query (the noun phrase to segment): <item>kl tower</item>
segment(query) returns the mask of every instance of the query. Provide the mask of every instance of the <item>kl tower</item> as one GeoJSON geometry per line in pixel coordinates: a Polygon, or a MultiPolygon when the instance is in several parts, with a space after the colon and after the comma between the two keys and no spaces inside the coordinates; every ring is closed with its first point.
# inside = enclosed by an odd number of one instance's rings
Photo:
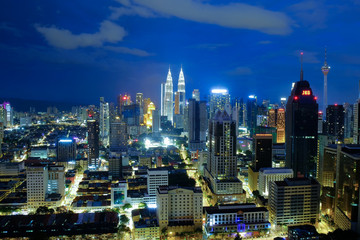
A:
{"type": "Polygon", "coordinates": [[[325,120],[326,113],[326,109],[328,104],[327,103],[327,76],[329,72],[330,68],[330,67],[327,63],[327,52],[325,47],[325,58],[324,65],[321,69],[324,75],[324,87],[323,104],[323,115],[325,120]]]}

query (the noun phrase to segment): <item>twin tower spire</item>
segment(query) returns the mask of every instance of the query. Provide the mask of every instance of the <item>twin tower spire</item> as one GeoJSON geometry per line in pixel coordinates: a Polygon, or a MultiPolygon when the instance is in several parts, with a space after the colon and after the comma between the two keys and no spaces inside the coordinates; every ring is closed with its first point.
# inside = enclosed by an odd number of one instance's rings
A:
{"type": "Polygon", "coordinates": [[[169,68],[165,85],[164,89],[162,89],[161,110],[163,116],[167,116],[168,120],[172,122],[173,122],[174,107],[177,109],[176,114],[181,113],[179,114],[183,114],[183,110],[185,105],[185,80],[182,67],[181,65],[178,82],[178,90],[175,94],[175,107],[174,104],[174,97],[173,84],[171,72],[170,67],[169,68]]]}

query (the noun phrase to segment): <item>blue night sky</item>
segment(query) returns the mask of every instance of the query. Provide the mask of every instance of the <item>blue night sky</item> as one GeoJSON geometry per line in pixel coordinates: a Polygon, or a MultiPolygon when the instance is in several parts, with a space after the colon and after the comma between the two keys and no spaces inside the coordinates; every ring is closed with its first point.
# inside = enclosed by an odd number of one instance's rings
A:
{"type": "Polygon", "coordinates": [[[299,51],[304,50],[304,78],[308,80],[321,104],[323,92],[323,76],[321,70],[324,60],[324,46],[328,48],[328,64],[332,67],[328,76],[328,104],[354,102],[358,95],[358,82],[360,78],[360,1],[324,1],[320,0],[298,1],[264,1],[256,0],[235,1],[217,0],[111,0],[93,1],[75,0],[71,1],[25,0],[6,0],[0,2],[0,67],[1,81],[0,96],[98,104],[99,96],[104,96],[107,101],[115,102],[117,94],[128,92],[134,99],[135,92],[143,92],[145,97],[150,97],[158,106],[160,99],[160,83],[165,82],[169,64],[172,71],[175,89],[181,64],[185,74],[187,97],[191,96],[192,89],[198,88],[203,99],[213,87],[227,87],[232,96],[245,97],[251,94],[257,95],[260,100],[269,99],[273,102],[279,102],[280,97],[289,97],[291,84],[299,79],[300,66],[299,51]]]}

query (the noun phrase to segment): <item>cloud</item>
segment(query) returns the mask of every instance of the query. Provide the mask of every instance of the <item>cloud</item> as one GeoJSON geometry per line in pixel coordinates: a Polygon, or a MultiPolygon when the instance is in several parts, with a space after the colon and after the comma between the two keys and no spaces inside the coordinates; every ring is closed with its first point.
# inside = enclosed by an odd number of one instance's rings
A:
{"type": "Polygon", "coordinates": [[[290,11],[294,12],[296,18],[298,18],[305,26],[310,28],[313,29],[319,29],[326,28],[326,22],[328,14],[327,9],[327,5],[322,3],[322,1],[318,1],[307,0],[309,1],[300,2],[293,5],[289,7],[290,11]]]}
{"type": "Polygon", "coordinates": [[[105,49],[116,52],[120,53],[129,54],[137,56],[145,57],[146,56],[150,56],[151,54],[143,50],[138,49],[134,48],[121,47],[111,46],[105,46],[104,49],[105,49]]]}
{"type": "Polygon", "coordinates": [[[230,46],[230,44],[224,43],[204,43],[206,44],[201,44],[193,46],[195,48],[203,49],[214,50],[218,48],[226,47],[230,46]]]}
{"type": "Polygon", "coordinates": [[[229,75],[239,75],[237,76],[251,75],[253,74],[252,70],[248,67],[244,66],[239,66],[241,67],[238,67],[233,70],[228,72],[229,75]]]}
{"type": "Polygon", "coordinates": [[[262,40],[264,41],[259,41],[258,44],[263,44],[261,45],[270,44],[273,42],[268,40],[262,40]]]}
{"type": "Polygon", "coordinates": [[[155,17],[156,15],[151,11],[149,9],[138,6],[131,6],[127,7],[122,7],[118,8],[114,7],[110,7],[110,10],[112,10],[112,15],[111,13],[110,19],[116,20],[117,19],[122,16],[129,15],[129,16],[134,15],[136,15],[147,18],[151,17],[155,17]]]}
{"type": "Polygon", "coordinates": [[[150,17],[156,14],[168,17],[177,17],[183,19],[202,23],[213,24],[225,27],[234,28],[254,30],[269,34],[280,35],[290,34],[292,30],[291,29],[292,20],[283,13],[268,10],[258,7],[240,3],[231,3],[227,5],[213,5],[201,2],[189,0],[165,0],[132,0],[130,5],[128,0],[118,1],[127,7],[118,9],[112,15],[113,19],[122,15],[132,15],[136,14],[145,17],[150,17]]]}
{"type": "Polygon", "coordinates": [[[127,34],[123,27],[117,25],[111,21],[105,20],[100,24],[100,28],[98,32],[91,34],[88,33],[74,34],[68,30],[56,28],[55,26],[49,27],[44,27],[37,25],[35,26],[36,30],[42,34],[45,38],[48,43],[53,46],[58,48],[69,49],[75,49],[81,47],[97,47],[101,46],[105,43],[116,43],[123,40],[123,39],[127,34]]]}

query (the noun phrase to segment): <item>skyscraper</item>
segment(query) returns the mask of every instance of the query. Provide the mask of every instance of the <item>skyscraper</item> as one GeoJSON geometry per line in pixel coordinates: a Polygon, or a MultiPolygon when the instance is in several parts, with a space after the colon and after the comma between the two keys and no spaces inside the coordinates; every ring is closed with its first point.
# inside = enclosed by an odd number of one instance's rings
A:
{"type": "Polygon", "coordinates": [[[161,116],[165,116],[165,110],[164,112],[165,108],[165,83],[161,83],[161,113],[160,111],[161,116]]]}
{"type": "Polygon", "coordinates": [[[108,103],[104,101],[104,97],[100,97],[100,119],[99,117],[100,123],[100,138],[104,146],[107,146],[109,141],[109,134],[110,122],[110,118],[109,103],[108,103]]]}
{"type": "Polygon", "coordinates": [[[254,136],[255,142],[255,157],[253,163],[253,167],[255,171],[259,171],[262,168],[271,168],[272,166],[272,134],[257,134],[254,136]]]}
{"type": "Polygon", "coordinates": [[[237,163],[236,148],[237,144],[236,127],[236,123],[234,122],[226,111],[217,110],[216,114],[210,122],[209,127],[209,149],[208,147],[209,155],[208,164],[205,170],[205,177],[209,179],[211,186],[210,188],[213,194],[213,198],[214,202],[238,203],[243,201],[242,196],[243,191],[242,188],[242,183],[237,177],[237,163]]]}
{"type": "Polygon", "coordinates": [[[136,93],[136,105],[137,103],[140,107],[141,109],[143,106],[143,93],[136,93]]]}
{"type": "Polygon", "coordinates": [[[59,139],[57,143],[57,161],[74,161],[76,158],[76,143],[74,139],[59,139]]]}
{"type": "Polygon", "coordinates": [[[227,89],[213,89],[211,90],[210,101],[210,120],[214,116],[217,110],[224,111],[225,109],[225,105],[230,103],[230,96],[227,89]]]}
{"type": "Polygon", "coordinates": [[[99,160],[99,125],[98,121],[94,120],[87,120],[88,140],[88,151],[89,149],[88,156],[88,165],[96,168],[97,166],[98,168],[99,160]]]}
{"type": "Polygon", "coordinates": [[[184,114],[185,98],[186,100],[185,89],[185,80],[182,67],[181,68],[179,75],[178,84],[179,102],[179,114],[184,114]]]}
{"type": "Polygon", "coordinates": [[[194,89],[192,93],[192,98],[196,100],[196,101],[200,101],[200,94],[199,89],[194,89]]]}
{"type": "Polygon", "coordinates": [[[344,107],[341,105],[336,104],[334,105],[329,105],[326,110],[326,134],[331,136],[335,136],[337,140],[343,142],[344,138],[344,107]]]}
{"type": "Polygon", "coordinates": [[[324,75],[324,92],[323,107],[323,111],[324,115],[326,113],[327,103],[327,76],[329,72],[330,68],[330,66],[328,66],[327,61],[327,54],[326,54],[327,52],[325,47],[325,58],[324,65],[321,69],[324,75]]]}
{"type": "Polygon", "coordinates": [[[250,132],[251,137],[254,133],[255,129],[257,125],[257,118],[258,110],[257,101],[257,97],[254,95],[250,95],[248,98],[246,105],[246,114],[247,112],[246,121],[246,126],[250,132]]]}
{"type": "Polygon", "coordinates": [[[206,145],[206,141],[207,119],[206,102],[204,101],[197,101],[194,99],[190,99],[189,101],[188,110],[189,118],[188,116],[189,125],[188,123],[189,129],[189,147],[190,151],[203,150],[205,149],[206,145]]]}
{"type": "Polygon", "coordinates": [[[173,106],[174,102],[173,85],[172,78],[170,68],[169,69],[166,82],[165,85],[165,89],[164,108],[164,116],[167,116],[167,119],[172,122],[173,122],[173,106]]]}
{"type": "Polygon", "coordinates": [[[286,107],[286,123],[285,125],[286,129],[285,133],[286,137],[286,167],[294,169],[294,176],[301,175],[315,177],[316,170],[316,166],[315,162],[317,154],[317,142],[318,120],[318,105],[316,101],[317,98],[314,96],[312,90],[308,81],[303,80],[303,71],[301,66],[300,81],[296,82],[288,99],[286,107]]]}
{"type": "Polygon", "coordinates": [[[353,111],[353,104],[345,103],[344,106],[344,112],[345,110],[344,119],[344,137],[345,139],[349,139],[353,137],[354,118],[353,111]]]}
{"type": "Polygon", "coordinates": [[[111,123],[110,132],[110,151],[113,152],[118,152],[118,153],[127,151],[127,142],[128,140],[127,127],[126,123],[123,122],[118,118],[111,123]]]}

